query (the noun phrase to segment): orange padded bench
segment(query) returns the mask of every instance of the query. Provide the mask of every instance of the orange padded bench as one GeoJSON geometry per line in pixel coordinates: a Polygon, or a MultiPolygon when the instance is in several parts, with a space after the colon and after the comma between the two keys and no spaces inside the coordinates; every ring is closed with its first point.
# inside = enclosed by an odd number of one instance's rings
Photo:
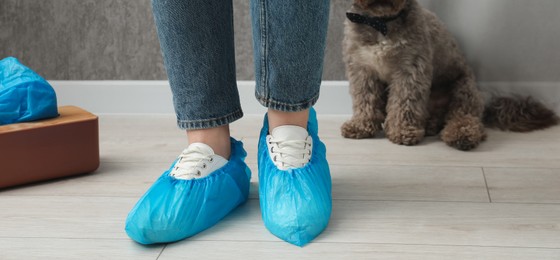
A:
{"type": "Polygon", "coordinates": [[[0,188],[2,188],[61,177],[93,172],[98,168],[100,163],[99,150],[98,117],[80,108],[72,106],[59,107],[60,117],[28,123],[19,123],[0,126],[0,188]]]}

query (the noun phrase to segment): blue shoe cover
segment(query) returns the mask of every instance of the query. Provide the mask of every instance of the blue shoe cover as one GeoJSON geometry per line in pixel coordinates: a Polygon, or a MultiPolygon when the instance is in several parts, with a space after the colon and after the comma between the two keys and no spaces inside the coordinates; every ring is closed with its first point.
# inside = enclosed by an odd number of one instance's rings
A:
{"type": "Polygon", "coordinates": [[[279,170],[272,161],[269,155],[266,140],[269,131],[267,115],[264,119],[264,126],[260,134],[258,155],[259,183],[259,195],[262,217],[265,225],[270,232],[281,239],[298,246],[303,246],[315,238],[327,227],[330,217],[332,208],[331,191],[331,179],[329,167],[326,158],[326,147],[318,137],[318,129],[315,111],[311,108],[308,125],[308,131],[313,140],[313,148],[310,162],[302,168],[279,170]]]}
{"type": "Polygon", "coordinates": [[[38,120],[57,117],[58,113],[56,95],[54,90],[49,83],[36,73],[22,64],[15,57],[10,57],[0,60],[0,125],[38,120]]]}
{"type": "Polygon", "coordinates": [[[244,161],[246,153],[241,142],[231,139],[231,157],[226,165],[207,176],[199,179],[185,180],[176,179],[169,175],[171,168],[164,173],[139,200],[127,217],[125,229],[129,237],[141,244],[148,244],[174,242],[190,237],[214,225],[239,205],[245,202],[248,198],[251,173],[244,161]]]}

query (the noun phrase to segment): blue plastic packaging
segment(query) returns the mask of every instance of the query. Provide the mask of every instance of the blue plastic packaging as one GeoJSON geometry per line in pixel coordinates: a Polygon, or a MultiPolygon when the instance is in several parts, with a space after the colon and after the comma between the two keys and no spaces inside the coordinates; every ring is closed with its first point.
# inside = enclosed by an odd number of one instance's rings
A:
{"type": "Polygon", "coordinates": [[[0,61],[0,125],[39,120],[58,116],[56,95],[54,90],[47,81],[30,69],[20,63],[16,58],[8,57],[0,61]]]}
{"type": "Polygon", "coordinates": [[[264,119],[264,126],[261,131],[259,142],[258,162],[259,176],[259,197],[263,221],[267,229],[273,234],[283,240],[298,246],[303,246],[315,238],[327,227],[332,210],[331,187],[331,179],[329,167],[326,158],[326,147],[320,140],[318,136],[318,126],[315,111],[311,108],[308,125],[308,131],[313,140],[313,148],[310,162],[302,168],[283,170],[279,170],[272,161],[269,155],[266,140],[269,131],[267,115],[264,119]]]}
{"type": "Polygon", "coordinates": [[[140,199],[130,212],[126,220],[125,230],[129,237],[142,244],[164,243],[178,241],[192,236],[214,225],[239,205],[247,200],[249,192],[251,173],[244,161],[247,155],[241,142],[231,138],[231,155],[227,164],[204,178],[189,180],[179,180],[169,175],[171,168],[162,175],[140,199]]]}

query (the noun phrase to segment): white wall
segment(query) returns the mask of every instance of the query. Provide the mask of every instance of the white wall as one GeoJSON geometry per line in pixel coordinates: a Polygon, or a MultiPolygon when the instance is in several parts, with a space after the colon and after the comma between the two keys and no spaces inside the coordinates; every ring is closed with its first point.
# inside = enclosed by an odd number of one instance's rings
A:
{"type": "Polygon", "coordinates": [[[433,11],[444,21],[448,28],[458,39],[475,71],[481,81],[532,82],[560,82],[560,1],[556,0],[419,0],[424,6],[433,11]]]}

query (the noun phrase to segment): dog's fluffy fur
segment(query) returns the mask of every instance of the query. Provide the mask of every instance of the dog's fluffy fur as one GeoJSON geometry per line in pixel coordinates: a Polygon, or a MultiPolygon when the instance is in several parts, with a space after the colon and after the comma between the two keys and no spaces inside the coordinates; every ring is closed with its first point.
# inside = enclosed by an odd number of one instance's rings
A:
{"type": "Polygon", "coordinates": [[[373,17],[390,17],[400,15],[398,19],[387,23],[389,31],[386,37],[368,25],[358,24],[346,20],[343,51],[353,104],[353,117],[342,126],[342,136],[349,138],[371,138],[384,129],[386,137],[394,143],[406,145],[414,145],[420,142],[425,135],[439,135],[447,144],[461,150],[471,150],[486,138],[483,120],[487,121],[486,125],[514,131],[528,131],[545,128],[558,123],[558,117],[551,111],[539,103],[527,98],[494,98],[486,104],[476,84],[475,76],[454,39],[434,14],[421,7],[416,0],[355,0],[350,12],[373,17]]]}

